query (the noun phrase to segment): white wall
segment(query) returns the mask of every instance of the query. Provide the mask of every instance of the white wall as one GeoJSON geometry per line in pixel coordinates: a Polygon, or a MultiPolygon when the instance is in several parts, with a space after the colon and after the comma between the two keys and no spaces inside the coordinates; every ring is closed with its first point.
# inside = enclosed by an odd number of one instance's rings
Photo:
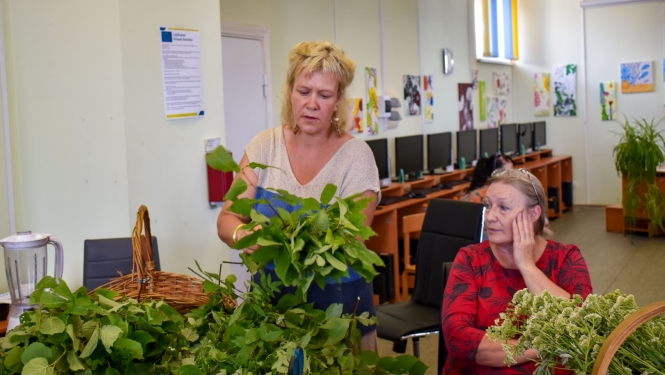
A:
{"type": "Polygon", "coordinates": [[[37,0],[10,1],[4,17],[11,22],[7,32],[12,139],[18,189],[17,206],[18,228],[54,234],[62,240],[65,250],[65,278],[71,286],[80,285],[82,278],[82,254],[84,238],[130,237],[139,204],[147,204],[152,217],[152,233],[158,237],[163,268],[175,272],[187,272],[186,267],[193,265],[192,257],[215,267],[228,256],[228,251],[216,237],[215,222],[218,211],[207,204],[204,153],[204,138],[224,135],[223,120],[219,2],[209,0],[189,4],[173,1],[141,1],[119,0],[93,4],[83,0],[63,0],[56,3],[37,0]],[[200,29],[202,34],[202,66],[205,83],[206,116],[201,119],[166,121],[164,115],[158,26],[182,26],[200,29]]]}
{"type": "MultiPolygon", "coordinates": [[[[584,118],[586,107],[583,74],[583,48],[582,11],[578,0],[528,0],[519,2],[519,29],[520,57],[513,69],[513,85],[516,107],[515,122],[547,121],[547,147],[552,148],[557,155],[573,155],[573,178],[577,186],[574,190],[574,204],[588,204],[587,198],[585,142],[585,130],[584,118]],[[552,73],[554,65],[577,64],[577,116],[569,117],[554,117],[552,108],[548,117],[535,117],[534,112],[534,99],[533,95],[534,73],[547,72],[552,73]]],[[[551,85],[551,106],[555,103],[553,83],[551,85]]]]}
{"type": "MultiPolygon", "coordinates": [[[[8,182],[6,165],[5,132],[2,119],[4,115],[2,103],[3,98],[0,91],[0,175],[0,239],[5,238],[11,235],[10,224],[9,199],[8,194],[8,182]]],[[[4,291],[7,290],[7,281],[5,277],[0,276],[0,290],[4,291]]],[[[2,270],[4,270],[4,255],[0,261],[0,274],[3,274],[2,270]]],[[[3,13],[5,7],[3,5],[3,13]]],[[[2,251],[1,246],[0,251],[2,251]]]]}
{"type": "MultiPolygon", "coordinates": [[[[620,64],[625,62],[646,61],[655,61],[654,68],[655,91],[647,93],[622,94],[617,88],[617,104],[620,115],[619,120],[624,122],[623,115],[629,118],[642,118],[659,120],[665,117],[665,92],[663,88],[663,71],[662,60],[665,55],[663,29],[663,9],[665,3],[661,2],[585,9],[587,64],[587,91],[589,115],[588,128],[589,139],[588,158],[589,187],[590,195],[589,203],[598,204],[619,203],[621,198],[621,183],[614,166],[612,150],[619,141],[619,136],[611,132],[622,132],[618,123],[600,120],[600,93],[599,82],[612,81],[620,83],[620,64]]],[[[665,131],[665,125],[661,124],[660,129],[665,131]]]]}

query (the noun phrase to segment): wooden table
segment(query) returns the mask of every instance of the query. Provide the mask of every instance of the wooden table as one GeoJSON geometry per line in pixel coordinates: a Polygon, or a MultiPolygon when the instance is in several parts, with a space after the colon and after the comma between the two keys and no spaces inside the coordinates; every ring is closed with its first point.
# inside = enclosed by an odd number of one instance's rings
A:
{"type": "MultiPolygon", "coordinates": [[[[399,240],[401,236],[402,226],[401,220],[406,215],[425,212],[428,203],[431,199],[440,198],[454,199],[462,195],[471,183],[464,183],[447,190],[440,190],[429,194],[424,198],[415,198],[384,206],[378,206],[372,224],[372,228],[378,235],[369,239],[366,244],[368,248],[378,253],[385,253],[393,255],[394,301],[400,301],[401,278],[399,272],[399,240]]],[[[562,182],[572,182],[572,156],[552,156],[552,150],[548,149],[513,158],[515,168],[523,168],[528,170],[541,181],[544,188],[553,187],[558,188],[558,194],[559,210],[549,209],[547,214],[550,219],[561,217],[563,212],[572,208],[565,206],[562,200],[562,182]]],[[[459,170],[443,175],[426,176],[421,180],[406,182],[402,184],[394,183],[381,190],[383,196],[400,196],[413,189],[427,188],[446,181],[459,180],[473,173],[473,167],[463,170],[459,170]]]]}

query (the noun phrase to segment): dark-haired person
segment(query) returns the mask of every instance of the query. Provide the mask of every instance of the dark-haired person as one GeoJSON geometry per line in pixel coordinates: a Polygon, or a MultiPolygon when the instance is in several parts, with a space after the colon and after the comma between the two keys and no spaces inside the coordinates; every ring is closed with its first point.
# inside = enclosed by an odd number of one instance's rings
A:
{"type": "Polygon", "coordinates": [[[466,201],[481,203],[486,193],[487,188],[486,183],[494,171],[498,169],[513,169],[513,165],[512,161],[508,156],[498,153],[487,158],[480,158],[477,162],[473,172],[471,184],[468,190],[460,199],[466,201]]]}
{"type": "Polygon", "coordinates": [[[514,170],[499,169],[492,174],[484,201],[486,208],[484,216],[489,237],[487,241],[461,248],[454,261],[446,286],[442,308],[442,327],[447,348],[449,353],[442,374],[534,374],[537,351],[530,349],[510,367],[505,367],[503,345],[487,339],[486,329],[494,324],[518,290],[526,288],[533,294],[540,295],[546,290],[553,295],[568,298],[574,293],[585,297],[593,291],[587,265],[578,247],[574,245],[566,245],[543,238],[546,224],[546,196],[539,180],[524,169],[514,170]]]}

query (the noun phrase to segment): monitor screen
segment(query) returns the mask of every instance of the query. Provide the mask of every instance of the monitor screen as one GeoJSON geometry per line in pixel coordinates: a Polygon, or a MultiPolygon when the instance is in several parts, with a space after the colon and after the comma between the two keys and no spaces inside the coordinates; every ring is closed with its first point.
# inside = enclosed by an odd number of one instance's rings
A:
{"type": "Polygon", "coordinates": [[[427,141],[428,169],[433,173],[435,169],[443,168],[443,169],[452,164],[451,156],[452,140],[452,136],[451,132],[427,134],[427,141]]]}
{"type": "Polygon", "coordinates": [[[542,146],[546,145],[546,124],[543,120],[543,122],[538,122],[534,123],[533,128],[533,137],[532,144],[534,148],[538,146],[542,146]]]}
{"type": "Polygon", "coordinates": [[[480,150],[480,157],[489,157],[496,154],[499,148],[499,137],[498,128],[489,128],[487,129],[482,129],[479,131],[480,135],[479,140],[480,150]]]}
{"type": "Polygon", "coordinates": [[[521,149],[521,146],[524,146],[525,152],[529,152],[533,151],[532,140],[532,132],[533,124],[531,123],[519,124],[519,144],[518,148],[521,149]]]}
{"type": "Polygon", "coordinates": [[[506,124],[500,126],[500,134],[501,152],[506,155],[511,156],[518,150],[517,133],[517,124],[506,124]]]}
{"type": "Polygon", "coordinates": [[[460,157],[464,157],[467,164],[470,166],[472,162],[477,159],[477,134],[476,130],[468,130],[466,131],[461,131],[457,132],[457,161],[459,165],[460,157]]]}
{"type": "Polygon", "coordinates": [[[374,155],[375,160],[378,170],[379,175],[379,179],[385,179],[390,177],[389,172],[388,142],[388,139],[375,139],[371,140],[366,140],[366,142],[370,147],[374,155]]]}
{"type": "Polygon", "coordinates": [[[395,137],[395,150],[396,174],[399,175],[399,171],[403,170],[404,174],[409,174],[410,178],[414,178],[416,174],[423,171],[424,167],[423,156],[424,158],[423,141],[423,134],[410,136],[400,137],[395,137]]]}

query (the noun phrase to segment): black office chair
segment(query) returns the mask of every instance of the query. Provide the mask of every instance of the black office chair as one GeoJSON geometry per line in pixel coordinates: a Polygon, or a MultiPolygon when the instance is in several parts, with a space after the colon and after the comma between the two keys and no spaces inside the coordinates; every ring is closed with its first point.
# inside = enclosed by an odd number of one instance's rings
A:
{"type": "MultiPolygon", "coordinates": [[[[443,307],[442,308],[439,315],[440,321],[439,337],[438,360],[438,374],[442,374],[444,365],[448,355],[447,346],[446,348],[443,332],[441,319],[443,311],[443,307]]],[[[453,264],[452,262],[443,262],[443,277],[442,288],[445,292],[446,283],[450,274],[451,269],[453,264]]],[[[441,297],[442,302],[441,306],[443,306],[443,302],[443,296],[441,297]]]]}
{"type": "Polygon", "coordinates": [[[442,267],[443,262],[452,262],[460,248],[480,241],[483,230],[483,215],[484,209],[483,204],[447,199],[434,199],[429,202],[418,245],[416,260],[416,267],[414,291],[410,301],[377,306],[376,311],[379,324],[377,330],[378,337],[393,341],[393,352],[405,353],[408,339],[412,337],[414,347],[413,352],[416,357],[420,356],[419,339],[430,334],[438,334],[440,327],[440,311],[443,292],[441,288],[443,276],[442,267]]]}
{"type": "MultiPolygon", "coordinates": [[[[118,238],[84,240],[84,258],[83,285],[92,290],[108,282],[112,279],[118,277],[120,272],[124,275],[132,273],[133,255],[132,237],[118,238]]],[[[153,256],[156,270],[160,270],[160,262],[156,236],[151,237],[152,242],[153,256]]]]}

